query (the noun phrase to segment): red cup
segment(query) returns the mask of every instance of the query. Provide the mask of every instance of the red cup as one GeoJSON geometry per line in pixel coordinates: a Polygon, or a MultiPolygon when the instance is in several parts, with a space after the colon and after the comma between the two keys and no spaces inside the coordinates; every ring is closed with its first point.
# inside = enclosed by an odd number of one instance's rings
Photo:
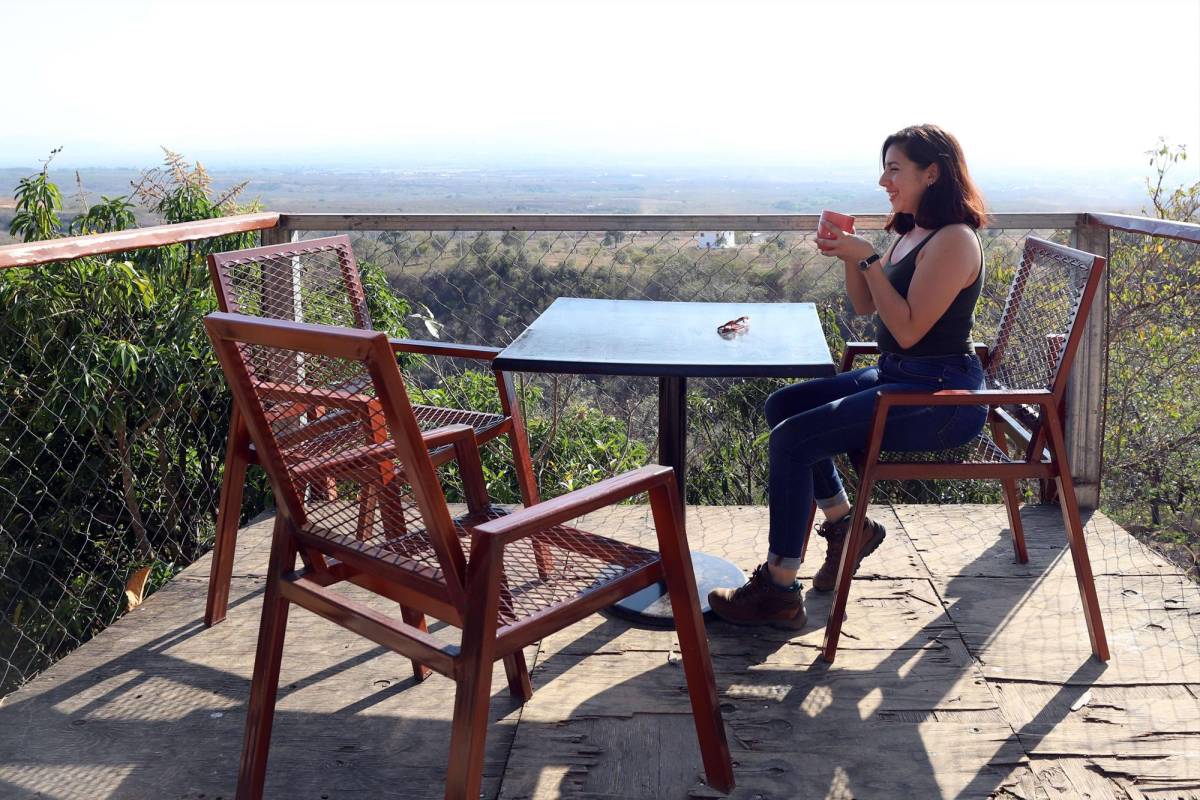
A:
{"type": "MultiPolygon", "coordinates": [[[[824,210],[821,214],[820,219],[821,221],[832,225],[845,233],[854,233],[854,225],[855,219],[853,216],[829,210],[824,210]]],[[[826,240],[833,239],[833,236],[823,232],[819,224],[818,226],[817,235],[818,240],[826,240]]],[[[819,249],[823,249],[819,241],[817,245],[819,249]]]]}

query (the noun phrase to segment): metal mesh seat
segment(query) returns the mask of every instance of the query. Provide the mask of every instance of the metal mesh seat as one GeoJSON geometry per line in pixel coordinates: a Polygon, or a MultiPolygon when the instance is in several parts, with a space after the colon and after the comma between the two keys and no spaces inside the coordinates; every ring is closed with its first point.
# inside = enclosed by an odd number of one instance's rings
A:
{"type": "Polygon", "coordinates": [[[418,679],[430,668],[457,681],[446,798],[479,797],[493,662],[503,660],[511,693],[526,700],[533,692],[521,648],[659,580],[668,586],[705,770],[710,784],[728,792],[734,781],[672,469],[651,465],[507,514],[489,501],[473,428],[458,424],[421,432],[387,337],[375,332],[217,313],[206,317],[205,326],[279,502],[268,572],[237,796],[242,800],[261,798],[289,604],[299,605],[412,659],[418,679]],[[659,553],[593,534],[568,524],[584,515],[647,493],[660,547],[659,553]],[[453,520],[429,452],[449,446],[466,490],[468,514],[453,520]],[[401,621],[331,587],[350,582],[401,604],[401,621]],[[457,646],[427,634],[426,614],[463,630],[457,646]]]}
{"type": "MultiPolygon", "coordinates": [[[[258,317],[371,330],[372,317],[348,235],[330,237],[209,255],[208,265],[220,308],[225,311],[258,317]]],[[[246,466],[260,461],[235,407],[231,420],[205,617],[206,624],[211,625],[225,618],[246,466]]],[[[429,431],[453,424],[468,424],[481,444],[507,434],[523,504],[532,505],[538,498],[524,427],[510,377],[494,369],[500,412],[416,404],[413,411],[421,431],[429,431]]],[[[391,338],[390,345],[397,354],[474,360],[490,370],[490,362],[500,350],[495,348],[391,338]]],[[[450,446],[435,446],[430,453],[437,465],[452,458],[450,446]]],[[[300,427],[295,434],[319,429],[300,427]]],[[[325,413],[335,415],[343,412],[334,409],[325,413]]]]}
{"type": "MultiPolygon", "coordinates": [[[[835,656],[853,571],[846,566],[857,562],[871,489],[876,481],[916,479],[989,479],[1002,483],[1016,558],[1022,564],[1028,560],[1019,510],[1017,480],[1034,479],[1056,483],[1094,656],[1105,661],[1109,655],[1064,441],[1062,409],[1069,372],[1106,259],[1029,236],[1013,276],[994,342],[979,351],[985,367],[985,388],[977,391],[879,392],[866,451],[850,458],[860,479],[848,539],[842,551],[835,596],[826,630],[823,657],[831,662],[835,656]],[[882,452],[882,444],[888,411],[895,406],[987,406],[989,419],[984,431],[964,446],[946,451],[882,452]],[[1010,452],[1010,441],[1016,443],[1018,452],[1010,452]]],[[[855,357],[879,352],[875,343],[848,343],[842,359],[842,371],[852,368],[855,357]]]]}
{"type": "Polygon", "coordinates": [[[881,452],[878,459],[879,463],[921,463],[934,464],[938,463],[961,464],[1002,464],[1013,463],[1009,454],[998,447],[991,434],[985,431],[980,433],[971,441],[957,448],[937,451],[891,451],[881,452]]]}
{"type": "MultiPolygon", "coordinates": [[[[501,581],[506,590],[502,592],[498,612],[498,623],[503,626],[569,601],[586,591],[597,589],[634,571],[650,565],[659,557],[656,552],[564,525],[555,525],[537,534],[536,540],[520,540],[505,549],[501,581]],[[548,557],[551,567],[539,570],[537,562],[548,557]],[[534,552],[535,543],[541,552],[534,552]]],[[[324,517],[324,523],[309,522],[305,532],[402,568],[411,569],[434,581],[444,580],[428,531],[411,527],[399,536],[392,536],[379,525],[362,537],[356,525],[356,503],[352,501],[331,501],[314,516],[324,517]]],[[[479,524],[506,516],[508,512],[496,506],[452,520],[464,550],[469,550],[472,531],[479,524]]]]}

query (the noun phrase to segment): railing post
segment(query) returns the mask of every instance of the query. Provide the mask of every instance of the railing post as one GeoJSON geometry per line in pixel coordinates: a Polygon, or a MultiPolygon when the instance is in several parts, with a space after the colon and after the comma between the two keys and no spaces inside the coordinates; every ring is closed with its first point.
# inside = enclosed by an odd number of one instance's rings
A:
{"type": "MultiPolygon", "coordinates": [[[[1103,427],[1106,385],[1108,309],[1108,268],[1102,273],[1070,375],[1067,392],[1065,437],[1077,496],[1080,506],[1093,509],[1099,507],[1103,448],[1103,427]]],[[[1110,255],[1110,232],[1107,227],[1086,223],[1082,214],[1073,231],[1073,247],[1108,259],[1110,255]]]]}
{"type": "Polygon", "coordinates": [[[278,226],[271,228],[267,228],[260,231],[260,243],[262,246],[285,243],[292,240],[293,234],[291,230],[278,226]]]}

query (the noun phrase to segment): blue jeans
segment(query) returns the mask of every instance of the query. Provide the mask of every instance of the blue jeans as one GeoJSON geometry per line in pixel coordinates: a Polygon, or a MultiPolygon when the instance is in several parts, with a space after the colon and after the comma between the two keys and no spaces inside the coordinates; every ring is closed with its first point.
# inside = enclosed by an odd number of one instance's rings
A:
{"type": "MultiPolygon", "coordinates": [[[[838,454],[865,450],[879,391],[934,391],[942,389],[982,389],[984,375],[978,358],[973,355],[910,357],[884,353],[876,366],[788,386],[771,394],[764,405],[769,428],[769,563],[786,568],[797,568],[807,528],[804,524],[814,497],[821,508],[833,507],[848,500],[831,457],[838,454]]],[[[961,446],[979,434],[986,420],[986,406],[904,406],[889,410],[882,448],[893,451],[937,450],[961,446]]]]}

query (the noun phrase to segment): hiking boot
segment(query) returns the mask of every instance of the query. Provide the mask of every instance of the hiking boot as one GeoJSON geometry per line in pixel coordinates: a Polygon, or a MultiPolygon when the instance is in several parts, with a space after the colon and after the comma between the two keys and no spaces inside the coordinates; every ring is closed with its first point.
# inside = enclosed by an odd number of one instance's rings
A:
{"type": "Polygon", "coordinates": [[[798,582],[789,587],[780,587],[774,584],[766,564],[759,565],[745,584],[735,589],[721,588],[712,590],[708,596],[710,607],[724,621],[742,625],[761,625],[765,624],[788,629],[801,629],[806,621],[802,590],[798,582]]]}
{"type": "MultiPolygon", "coordinates": [[[[835,522],[823,521],[816,533],[827,540],[827,548],[824,562],[813,579],[813,588],[822,592],[832,591],[835,587],[841,557],[848,535],[853,511],[835,522]]],[[[868,517],[864,520],[868,534],[862,544],[852,575],[856,574],[859,566],[864,558],[874,552],[882,542],[886,534],[886,528],[868,517]]]]}

